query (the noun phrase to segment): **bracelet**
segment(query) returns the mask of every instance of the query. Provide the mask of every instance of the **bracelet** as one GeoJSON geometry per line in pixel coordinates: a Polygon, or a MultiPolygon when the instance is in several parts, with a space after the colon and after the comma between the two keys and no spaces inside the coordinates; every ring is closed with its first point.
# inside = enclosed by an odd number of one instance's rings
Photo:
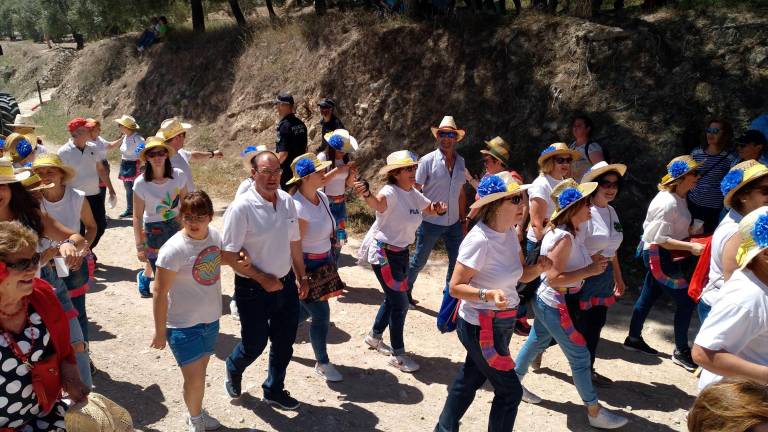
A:
{"type": "Polygon", "coordinates": [[[479,291],[479,299],[484,302],[487,302],[486,296],[487,294],[487,289],[481,288],[479,291]]]}
{"type": "Polygon", "coordinates": [[[56,241],[52,242],[51,246],[55,248],[58,248],[65,244],[70,244],[74,246],[76,246],[76,242],[70,239],[65,239],[67,240],[60,241],[56,241]]]}

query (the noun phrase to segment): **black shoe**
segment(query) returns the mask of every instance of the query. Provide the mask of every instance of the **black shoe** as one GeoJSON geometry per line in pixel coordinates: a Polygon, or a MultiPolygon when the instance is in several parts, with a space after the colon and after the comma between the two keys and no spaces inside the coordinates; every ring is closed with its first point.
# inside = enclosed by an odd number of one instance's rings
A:
{"type": "Polygon", "coordinates": [[[623,348],[630,351],[642,352],[642,353],[655,356],[659,354],[658,351],[646,344],[642,337],[637,338],[633,338],[629,336],[625,340],[623,344],[623,348]]]}
{"type": "Polygon", "coordinates": [[[225,388],[228,394],[232,398],[236,398],[240,397],[241,393],[241,387],[242,375],[232,374],[227,367],[226,374],[225,388]]]}
{"type": "Polygon", "coordinates": [[[299,401],[292,397],[291,397],[289,392],[285,390],[282,390],[274,393],[264,394],[264,401],[271,405],[274,405],[286,410],[296,410],[300,405],[299,401]]]}
{"type": "Polygon", "coordinates": [[[97,370],[92,360],[89,361],[89,366],[91,374],[91,376],[94,376],[96,374],[97,370]]]}
{"type": "Polygon", "coordinates": [[[591,374],[593,385],[599,387],[607,387],[614,383],[613,382],[610,378],[604,376],[594,371],[592,371],[592,376],[591,374]]]}
{"type": "Polygon", "coordinates": [[[528,321],[518,320],[515,322],[515,326],[514,333],[520,336],[527,337],[530,333],[531,327],[532,326],[526,322],[528,321]]]}
{"type": "Polygon", "coordinates": [[[676,349],[673,354],[672,361],[676,364],[682,367],[688,371],[693,372],[697,369],[697,365],[692,358],[690,349],[684,351],[680,351],[676,349]]]}

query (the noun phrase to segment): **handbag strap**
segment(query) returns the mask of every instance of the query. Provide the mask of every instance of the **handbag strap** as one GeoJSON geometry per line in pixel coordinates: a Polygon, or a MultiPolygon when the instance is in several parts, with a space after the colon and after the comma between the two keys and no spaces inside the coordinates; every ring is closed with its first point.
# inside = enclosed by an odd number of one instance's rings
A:
{"type": "Polygon", "coordinates": [[[338,237],[336,228],[336,224],[335,220],[332,215],[329,206],[329,204],[325,202],[322,198],[323,197],[319,195],[320,200],[323,204],[331,220],[332,224],[332,237],[336,243],[338,241],[338,237]]]}

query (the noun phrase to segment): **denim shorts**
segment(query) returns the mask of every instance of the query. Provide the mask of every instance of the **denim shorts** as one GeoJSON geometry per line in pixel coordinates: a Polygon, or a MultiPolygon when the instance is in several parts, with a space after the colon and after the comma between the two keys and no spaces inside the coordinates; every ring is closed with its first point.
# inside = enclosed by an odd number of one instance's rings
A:
{"type": "Polygon", "coordinates": [[[207,355],[214,354],[215,347],[219,332],[219,321],[217,320],[207,324],[198,324],[194,326],[185,328],[167,328],[166,333],[168,344],[179,366],[182,367],[194,362],[207,355]]]}

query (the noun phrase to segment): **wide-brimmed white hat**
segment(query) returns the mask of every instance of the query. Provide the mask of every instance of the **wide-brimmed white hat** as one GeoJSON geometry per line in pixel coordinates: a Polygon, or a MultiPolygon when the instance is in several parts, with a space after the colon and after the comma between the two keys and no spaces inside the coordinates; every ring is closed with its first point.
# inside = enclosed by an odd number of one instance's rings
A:
{"type": "Polygon", "coordinates": [[[477,192],[480,198],[471,205],[470,208],[478,208],[497,200],[509,196],[519,194],[531,187],[531,185],[527,184],[520,185],[509,172],[504,171],[496,174],[485,176],[478,185],[477,192]]]}
{"type": "Polygon", "coordinates": [[[610,164],[604,161],[600,161],[594,165],[584,174],[582,178],[582,182],[591,182],[598,178],[605,173],[609,172],[613,172],[617,173],[621,177],[623,177],[627,169],[626,165],[618,163],[610,164]]]}
{"type": "Polygon", "coordinates": [[[12,127],[38,128],[42,126],[37,125],[32,122],[32,115],[24,115],[18,114],[15,118],[13,123],[7,124],[7,126],[12,127]]]}
{"type": "Polygon", "coordinates": [[[354,153],[359,147],[357,140],[351,136],[348,130],[344,129],[337,129],[327,133],[324,136],[325,141],[333,148],[338,151],[341,151],[345,153],[354,153]]]}
{"type": "Polygon", "coordinates": [[[132,130],[136,130],[140,129],[140,125],[136,122],[135,118],[129,115],[123,115],[113,121],[120,125],[132,130]]]}
{"type": "Polygon", "coordinates": [[[444,116],[438,127],[431,127],[431,130],[434,137],[437,138],[438,132],[442,131],[455,132],[457,135],[457,141],[461,141],[465,135],[465,131],[457,128],[455,121],[453,116],[444,116]]]}
{"type": "Polygon", "coordinates": [[[418,156],[414,153],[408,150],[401,150],[392,153],[386,157],[386,165],[379,170],[379,174],[384,175],[393,170],[419,164],[418,156]]]}
{"type": "Polygon", "coordinates": [[[27,170],[23,170],[18,172],[14,170],[13,164],[11,160],[6,158],[0,158],[0,184],[8,184],[20,182],[30,177],[31,173],[27,170]]]}
{"type": "Polygon", "coordinates": [[[748,265],[759,253],[768,248],[768,206],[763,206],[751,212],[742,218],[739,224],[739,233],[741,238],[741,242],[738,250],[736,256],[737,263],[742,269],[748,265]]]}
{"type": "Polygon", "coordinates": [[[566,210],[578,202],[589,197],[594,192],[599,185],[595,182],[590,182],[579,184],[574,179],[568,178],[557,184],[553,189],[550,196],[555,205],[555,209],[549,220],[554,220],[566,210]]]}

